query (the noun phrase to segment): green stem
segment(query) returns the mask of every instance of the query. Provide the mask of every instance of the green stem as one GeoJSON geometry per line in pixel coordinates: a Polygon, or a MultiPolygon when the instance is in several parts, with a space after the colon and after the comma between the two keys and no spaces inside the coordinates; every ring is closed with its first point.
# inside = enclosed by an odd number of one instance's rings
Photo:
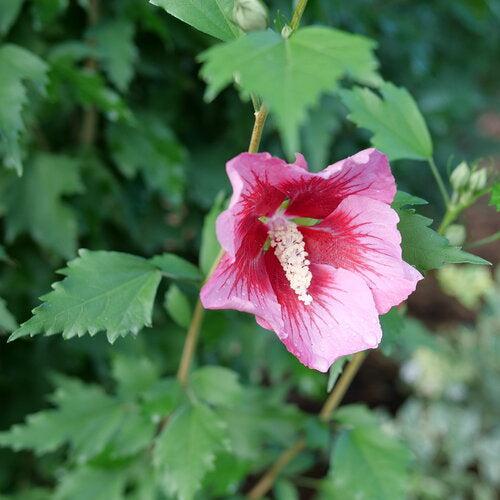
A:
{"type": "Polygon", "coordinates": [[[495,242],[499,240],[500,240],[500,231],[497,232],[487,237],[483,238],[479,240],[466,245],[466,248],[475,248],[495,242]]]}
{"type": "Polygon", "coordinates": [[[448,207],[450,203],[450,199],[443,180],[440,174],[436,164],[432,156],[428,160],[431,171],[435,179],[439,189],[444,201],[446,207],[448,207]]]}
{"type": "Polygon", "coordinates": [[[307,5],[308,1],[309,0],[299,0],[295,8],[290,25],[290,27],[293,31],[297,29],[300,24],[301,19],[307,5]]]}

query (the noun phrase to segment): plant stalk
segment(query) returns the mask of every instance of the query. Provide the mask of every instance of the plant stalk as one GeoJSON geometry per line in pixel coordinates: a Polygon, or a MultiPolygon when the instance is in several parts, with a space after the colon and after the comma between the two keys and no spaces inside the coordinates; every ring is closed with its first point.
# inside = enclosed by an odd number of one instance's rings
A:
{"type": "Polygon", "coordinates": [[[290,27],[293,31],[297,29],[300,24],[301,19],[307,5],[308,1],[309,0],[299,0],[295,8],[293,13],[292,18],[290,25],[290,27]]]}
{"type": "MultiPolygon", "coordinates": [[[[304,450],[306,446],[306,442],[304,438],[300,438],[280,455],[276,461],[266,473],[261,478],[255,486],[250,491],[246,497],[250,499],[258,499],[263,497],[272,487],[278,476],[291,461],[304,450]]],[[[323,422],[327,422],[342,400],[353,379],[366,357],[366,351],[355,354],[343,372],[340,378],[324,404],[319,414],[319,419],[323,422]]]]}
{"type": "Polygon", "coordinates": [[[441,175],[438,169],[433,157],[429,157],[428,161],[431,171],[435,179],[441,194],[446,207],[448,208],[450,203],[450,198],[441,175]]]}

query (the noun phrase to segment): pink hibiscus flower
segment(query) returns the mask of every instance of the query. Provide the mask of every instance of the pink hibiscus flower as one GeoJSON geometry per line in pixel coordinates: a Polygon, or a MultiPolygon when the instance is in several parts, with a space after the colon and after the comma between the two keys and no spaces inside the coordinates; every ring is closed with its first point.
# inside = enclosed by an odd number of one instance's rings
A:
{"type": "Polygon", "coordinates": [[[234,309],[254,314],[259,325],[275,332],[288,349],[306,366],[325,372],[338,357],[379,346],[382,334],[378,316],[406,299],[414,290],[422,275],[402,260],[401,237],[397,229],[398,216],[390,206],[397,190],[386,156],[375,149],[368,149],[328,167],[320,173],[310,173],[302,155],[297,155],[294,165],[266,153],[256,154],[243,153],[227,163],[227,170],[234,192],[229,207],[217,219],[217,235],[225,253],[213,274],[201,290],[201,301],[206,309],[234,309]]]}

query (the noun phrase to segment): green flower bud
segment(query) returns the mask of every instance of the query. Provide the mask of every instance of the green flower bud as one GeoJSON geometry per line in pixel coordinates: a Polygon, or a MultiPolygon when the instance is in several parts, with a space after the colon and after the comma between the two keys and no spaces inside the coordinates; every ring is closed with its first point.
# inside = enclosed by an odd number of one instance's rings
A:
{"type": "Polygon", "coordinates": [[[447,229],[445,235],[449,241],[451,245],[457,246],[461,246],[464,242],[466,238],[466,230],[464,226],[460,224],[451,224],[447,229]]]}
{"type": "Polygon", "coordinates": [[[467,187],[469,180],[471,174],[470,169],[466,162],[461,162],[453,171],[450,177],[451,184],[455,191],[460,191],[467,187]]]}
{"type": "Polygon", "coordinates": [[[469,185],[471,192],[476,192],[480,191],[486,187],[488,179],[488,173],[486,168],[482,168],[473,172],[470,177],[469,185]]]}
{"type": "Polygon", "coordinates": [[[233,14],[233,20],[243,31],[247,32],[263,30],[267,28],[268,22],[268,14],[267,9],[263,3],[259,0],[236,0],[234,5],[233,14]]]}

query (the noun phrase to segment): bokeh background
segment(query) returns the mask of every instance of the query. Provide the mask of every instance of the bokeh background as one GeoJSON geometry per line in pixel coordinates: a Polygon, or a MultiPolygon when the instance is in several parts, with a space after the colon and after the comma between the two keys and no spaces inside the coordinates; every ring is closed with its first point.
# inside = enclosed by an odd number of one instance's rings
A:
{"type": "MultiPolygon", "coordinates": [[[[48,90],[44,96],[28,86],[30,106],[25,110],[26,131],[23,135],[25,177],[17,178],[9,169],[0,169],[0,283],[0,295],[13,316],[0,322],[0,431],[23,419],[26,414],[47,407],[51,373],[61,373],[111,386],[110,358],[115,351],[150,357],[166,373],[175,373],[185,333],[167,314],[158,300],[153,327],[110,346],[102,335],[63,342],[60,336],[5,343],[13,320],[23,322],[56,278],[54,273],[81,248],[119,250],[149,257],[166,250],[197,262],[202,222],[219,194],[229,192],[223,166],[228,159],[246,149],[252,124],[252,107],[232,89],[224,92],[214,103],[205,104],[196,56],[215,41],[193,30],[143,0],[102,0],[96,12],[83,0],[25,0],[15,17],[0,5],[0,43],[14,43],[38,54],[49,64],[48,90]],[[84,47],[101,47],[97,61],[84,47]],[[136,118],[131,124],[119,119],[131,114],[136,118]]],[[[492,262],[492,268],[453,266],[428,276],[408,303],[408,314],[396,349],[371,353],[346,397],[346,402],[363,401],[387,415],[387,424],[406,438],[415,456],[412,489],[415,498],[494,499],[500,487],[500,276],[496,272],[500,251],[499,242],[477,248],[476,253],[492,262]]],[[[438,163],[444,174],[463,160],[500,162],[500,2],[493,0],[414,1],[406,0],[311,0],[303,23],[319,23],[367,35],[377,41],[382,76],[398,85],[404,86],[414,95],[433,135],[438,163]]],[[[220,363],[237,370],[244,380],[276,387],[287,394],[287,400],[311,412],[317,411],[326,395],[327,376],[302,368],[270,334],[257,328],[253,319],[231,313],[209,313],[199,348],[199,363],[220,363]]],[[[334,97],[324,97],[302,130],[303,152],[315,170],[367,146],[369,137],[345,119],[346,111],[334,97]]],[[[32,455],[0,449],[0,492],[22,498],[23,487],[50,487],[63,457],[57,453],[38,461],[32,455]]],[[[436,186],[425,164],[401,160],[393,165],[400,189],[430,200],[423,213],[438,218],[443,209],[436,186]]],[[[462,218],[469,242],[478,240],[500,230],[498,215],[485,197],[462,218]]],[[[282,155],[279,139],[271,121],[266,129],[262,149],[282,155]]],[[[266,1],[277,19],[289,17],[292,1],[266,1]]],[[[196,292],[188,287],[185,292],[194,301],[196,292]]],[[[300,491],[307,499],[308,487],[303,485],[300,491]]],[[[321,475],[321,465],[309,473],[321,475]]]]}

